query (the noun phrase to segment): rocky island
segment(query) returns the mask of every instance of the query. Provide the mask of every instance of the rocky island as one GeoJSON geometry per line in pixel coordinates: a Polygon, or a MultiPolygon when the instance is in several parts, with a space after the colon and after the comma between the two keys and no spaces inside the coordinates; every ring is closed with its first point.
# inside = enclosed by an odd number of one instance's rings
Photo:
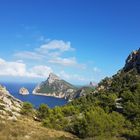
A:
{"type": "Polygon", "coordinates": [[[23,87],[21,89],[20,87],[19,94],[24,95],[28,95],[29,93],[28,89],[23,87]]]}

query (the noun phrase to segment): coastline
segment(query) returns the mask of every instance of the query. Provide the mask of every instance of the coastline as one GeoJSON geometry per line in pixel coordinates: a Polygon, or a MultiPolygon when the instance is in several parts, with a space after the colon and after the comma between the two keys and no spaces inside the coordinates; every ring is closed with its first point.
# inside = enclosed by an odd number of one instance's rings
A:
{"type": "Polygon", "coordinates": [[[34,95],[42,96],[53,97],[61,99],[65,99],[64,95],[62,98],[62,96],[58,96],[51,94],[42,93],[38,93],[32,92],[33,96],[34,95]]]}

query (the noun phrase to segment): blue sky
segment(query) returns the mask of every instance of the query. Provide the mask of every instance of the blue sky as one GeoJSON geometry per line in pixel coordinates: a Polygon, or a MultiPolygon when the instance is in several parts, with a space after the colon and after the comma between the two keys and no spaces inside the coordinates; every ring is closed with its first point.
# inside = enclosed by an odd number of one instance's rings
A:
{"type": "Polygon", "coordinates": [[[62,78],[74,84],[86,84],[90,81],[98,82],[103,78],[115,74],[118,70],[124,66],[125,60],[128,55],[131,51],[140,48],[140,0],[1,0],[0,3],[0,77],[1,81],[38,82],[45,80],[50,72],[54,72],[62,78]]]}

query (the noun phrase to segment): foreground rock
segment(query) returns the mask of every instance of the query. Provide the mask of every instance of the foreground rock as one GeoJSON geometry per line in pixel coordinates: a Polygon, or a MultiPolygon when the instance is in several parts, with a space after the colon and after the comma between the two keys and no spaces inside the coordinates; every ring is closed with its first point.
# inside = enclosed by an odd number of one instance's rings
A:
{"type": "Polygon", "coordinates": [[[76,87],[69,83],[59,78],[59,77],[52,73],[51,72],[47,80],[38,85],[33,91],[33,94],[40,95],[51,96],[59,98],[64,98],[70,100],[72,99],[76,91],[76,87]]]}
{"type": "Polygon", "coordinates": [[[22,95],[28,95],[29,93],[28,89],[27,89],[23,87],[19,90],[19,93],[22,95]]]}
{"type": "Polygon", "coordinates": [[[6,89],[6,88],[0,85],[0,118],[2,118],[12,120],[12,119],[16,120],[16,118],[20,116],[20,111],[22,106],[22,102],[11,95],[6,89]]]}

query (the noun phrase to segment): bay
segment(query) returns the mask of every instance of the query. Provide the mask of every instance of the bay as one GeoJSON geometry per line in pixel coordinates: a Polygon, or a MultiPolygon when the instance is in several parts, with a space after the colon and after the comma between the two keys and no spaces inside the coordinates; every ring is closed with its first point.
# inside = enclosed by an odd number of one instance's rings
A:
{"type": "Polygon", "coordinates": [[[66,104],[68,102],[64,99],[61,99],[53,97],[44,96],[36,95],[32,94],[33,89],[34,89],[37,84],[33,83],[2,83],[0,84],[6,87],[6,88],[10,93],[11,94],[15,97],[19,99],[24,102],[28,102],[27,101],[33,104],[35,108],[38,108],[40,104],[44,103],[48,105],[50,108],[54,108],[56,106],[62,106],[66,104]],[[19,94],[19,89],[21,88],[24,87],[28,89],[30,94],[28,95],[23,95],[19,94]]]}

